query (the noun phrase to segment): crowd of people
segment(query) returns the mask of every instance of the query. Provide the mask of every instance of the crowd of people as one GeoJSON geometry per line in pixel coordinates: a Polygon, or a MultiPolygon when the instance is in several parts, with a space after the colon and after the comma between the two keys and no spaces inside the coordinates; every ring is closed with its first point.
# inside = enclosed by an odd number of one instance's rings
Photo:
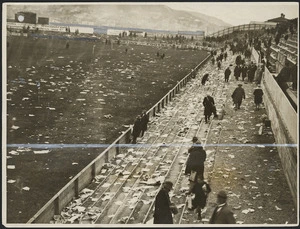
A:
{"type": "MultiPolygon", "coordinates": [[[[256,87],[253,93],[253,100],[255,105],[255,109],[259,110],[262,102],[264,93],[260,85],[264,72],[265,66],[268,66],[268,62],[261,49],[262,42],[265,46],[270,47],[272,39],[262,41],[257,37],[229,43],[225,43],[224,47],[220,49],[219,56],[216,50],[211,51],[211,64],[214,65],[217,63],[217,69],[221,71],[222,63],[227,57],[227,51],[231,51],[233,55],[237,54],[234,67],[231,63],[224,71],[225,83],[229,83],[231,72],[238,83],[231,96],[236,110],[240,109],[243,99],[245,99],[245,91],[241,82],[250,83],[255,83],[256,87]],[[251,61],[251,54],[250,47],[254,47],[260,54],[260,60],[258,64],[251,61]]],[[[196,210],[198,220],[202,220],[202,209],[205,208],[208,196],[212,190],[208,182],[204,178],[204,163],[206,159],[206,152],[196,136],[192,140],[192,145],[188,151],[188,158],[186,163],[185,174],[188,178],[189,182],[189,189],[187,193],[187,202],[188,210],[192,211],[196,210]]],[[[155,199],[154,220],[154,224],[173,224],[173,219],[172,215],[177,214],[178,210],[174,204],[170,201],[169,193],[173,187],[173,183],[169,181],[165,181],[155,199]]],[[[227,196],[226,192],[221,190],[217,194],[217,205],[212,214],[209,221],[210,224],[235,224],[236,222],[233,213],[227,203],[227,196]]],[[[203,98],[204,114],[204,122],[208,124],[213,113],[214,118],[218,117],[214,99],[209,93],[203,98]]],[[[279,85],[285,91],[287,87],[286,82],[293,77],[297,77],[297,69],[289,67],[288,61],[276,78],[279,85]]],[[[210,76],[207,72],[203,75],[201,83],[204,87],[210,76]]],[[[136,123],[139,123],[141,118],[138,116],[136,123]]],[[[297,89],[296,83],[293,83],[293,88],[297,89]]]]}
{"type": "MultiPolygon", "coordinates": [[[[206,159],[206,152],[197,137],[193,137],[192,141],[192,145],[188,151],[189,154],[186,165],[185,173],[188,177],[189,181],[189,190],[186,192],[188,204],[188,211],[196,211],[198,221],[202,219],[202,209],[204,209],[206,205],[208,196],[212,190],[208,182],[204,180],[204,163],[206,159]]],[[[178,210],[174,203],[172,203],[169,196],[169,192],[172,190],[173,184],[171,181],[165,181],[162,186],[155,199],[154,220],[154,224],[173,224],[173,215],[177,215],[178,210]]],[[[222,190],[217,193],[217,198],[216,203],[217,205],[212,214],[209,221],[210,224],[235,224],[236,222],[233,213],[230,208],[227,204],[227,195],[225,191],[222,190]]]]}

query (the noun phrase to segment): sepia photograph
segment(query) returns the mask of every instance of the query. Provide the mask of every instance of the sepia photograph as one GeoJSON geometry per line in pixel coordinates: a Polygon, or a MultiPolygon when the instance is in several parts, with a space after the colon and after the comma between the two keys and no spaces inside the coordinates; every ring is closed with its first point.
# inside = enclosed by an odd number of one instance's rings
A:
{"type": "Polygon", "coordinates": [[[2,4],[2,225],[6,227],[58,227],[62,228],[89,227],[291,227],[299,226],[299,146],[298,92],[299,2],[7,2],[2,4]]]}

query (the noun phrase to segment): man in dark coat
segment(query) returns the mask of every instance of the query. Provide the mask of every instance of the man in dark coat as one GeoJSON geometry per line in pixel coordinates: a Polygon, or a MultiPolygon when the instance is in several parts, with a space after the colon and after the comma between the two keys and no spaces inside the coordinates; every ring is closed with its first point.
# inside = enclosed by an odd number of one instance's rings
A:
{"type": "Polygon", "coordinates": [[[209,74],[207,73],[202,77],[201,84],[204,85],[205,85],[206,81],[208,80],[209,74]]]}
{"type": "Polygon", "coordinates": [[[252,61],[250,67],[249,65],[248,76],[248,80],[249,82],[253,82],[256,70],[257,70],[257,68],[256,63],[255,65],[252,61]]]}
{"type": "Polygon", "coordinates": [[[246,64],[244,64],[241,69],[242,75],[242,81],[244,81],[244,80],[247,76],[248,66],[247,68],[246,64]]]}
{"type": "Polygon", "coordinates": [[[141,116],[141,137],[143,137],[144,133],[147,129],[147,125],[149,121],[149,119],[148,115],[144,109],[141,116]]]}
{"type": "Polygon", "coordinates": [[[230,67],[227,67],[224,73],[225,77],[225,82],[228,82],[229,78],[229,77],[231,73],[230,67]]]}
{"type": "Polygon", "coordinates": [[[169,181],[165,181],[167,182],[164,182],[161,189],[158,193],[155,200],[154,219],[154,224],[173,224],[172,209],[172,205],[170,200],[169,193],[173,186],[173,183],[169,181]]]}
{"type": "Polygon", "coordinates": [[[290,79],[290,75],[291,71],[290,70],[289,63],[287,62],[285,62],[285,65],[281,70],[277,76],[276,80],[278,84],[284,92],[285,92],[288,87],[287,83],[290,79]]]}
{"type": "Polygon", "coordinates": [[[221,68],[221,62],[222,61],[218,60],[217,64],[219,71],[221,68]]]}
{"type": "Polygon", "coordinates": [[[137,137],[139,137],[141,132],[141,117],[139,114],[136,118],[133,128],[132,135],[133,139],[132,140],[132,144],[136,144],[137,137]]]}
{"type": "MultiPolygon", "coordinates": [[[[197,172],[196,173],[196,177],[198,177],[202,180],[204,180],[204,163],[206,159],[206,152],[201,145],[200,141],[199,143],[197,137],[193,137],[192,141],[193,143],[192,147],[188,150],[189,155],[188,158],[186,167],[185,174],[189,174],[193,171],[197,172]]],[[[193,181],[191,182],[196,182],[194,181],[193,181]]]]}
{"type": "Polygon", "coordinates": [[[196,182],[191,191],[191,192],[195,194],[195,198],[192,201],[192,209],[188,209],[191,210],[192,210],[196,209],[198,216],[198,220],[202,220],[201,213],[202,210],[206,205],[208,195],[211,191],[210,185],[206,182],[202,180],[198,177],[196,182]]]}
{"type": "Polygon", "coordinates": [[[237,81],[239,79],[241,72],[241,67],[238,65],[237,64],[234,70],[234,75],[237,81]]]}
{"type": "Polygon", "coordinates": [[[258,85],[257,88],[255,88],[253,95],[254,93],[254,102],[256,106],[256,110],[259,110],[259,107],[262,102],[263,91],[262,90],[260,87],[260,85],[258,85]]]}
{"type": "Polygon", "coordinates": [[[214,113],[214,117],[217,117],[215,104],[214,101],[213,97],[211,97],[208,93],[206,97],[204,97],[203,103],[204,109],[205,123],[209,123],[208,122],[210,119],[211,114],[214,113]]]}
{"type": "Polygon", "coordinates": [[[211,218],[209,222],[211,224],[235,224],[236,222],[235,217],[234,219],[233,213],[229,207],[226,202],[227,200],[227,195],[224,191],[220,191],[217,195],[217,204],[218,204],[213,213],[211,218]]]}
{"type": "Polygon", "coordinates": [[[235,109],[240,109],[240,106],[242,102],[242,99],[245,99],[245,92],[243,88],[242,89],[242,84],[238,84],[238,86],[234,91],[232,95],[232,98],[235,105],[235,109]]]}

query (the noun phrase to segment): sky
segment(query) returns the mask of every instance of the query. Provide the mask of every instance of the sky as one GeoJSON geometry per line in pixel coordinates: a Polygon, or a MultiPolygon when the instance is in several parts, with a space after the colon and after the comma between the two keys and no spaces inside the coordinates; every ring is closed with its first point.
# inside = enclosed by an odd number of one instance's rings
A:
{"type": "Polygon", "coordinates": [[[192,11],[202,13],[211,16],[216,17],[234,26],[243,24],[247,24],[251,21],[265,21],[273,18],[280,17],[281,13],[285,14],[286,19],[290,19],[297,18],[299,13],[299,4],[296,2],[183,2],[174,3],[176,2],[169,2],[164,4],[173,9],[179,10],[192,11]]]}

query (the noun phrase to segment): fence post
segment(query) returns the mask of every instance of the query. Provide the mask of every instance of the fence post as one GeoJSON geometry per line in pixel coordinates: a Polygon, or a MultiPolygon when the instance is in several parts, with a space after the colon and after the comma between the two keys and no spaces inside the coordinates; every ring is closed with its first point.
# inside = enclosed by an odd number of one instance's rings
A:
{"type": "Polygon", "coordinates": [[[79,195],[79,184],[78,177],[74,182],[75,196],[77,199],[79,195]]]}
{"type": "Polygon", "coordinates": [[[59,207],[59,196],[57,196],[57,197],[54,201],[54,213],[55,215],[59,215],[60,214],[59,207]]]}

